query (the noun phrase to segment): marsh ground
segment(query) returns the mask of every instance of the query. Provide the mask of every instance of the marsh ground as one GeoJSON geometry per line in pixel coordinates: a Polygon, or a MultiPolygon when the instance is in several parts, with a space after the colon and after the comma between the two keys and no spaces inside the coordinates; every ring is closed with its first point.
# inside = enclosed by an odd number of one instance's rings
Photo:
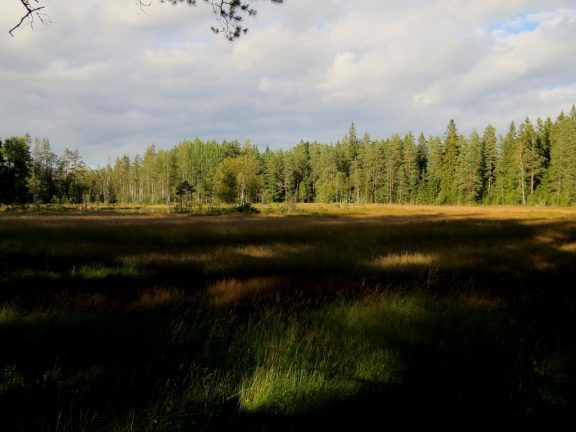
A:
{"type": "Polygon", "coordinates": [[[273,207],[262,207],[259,215],[202,216],[158,214],[47,213],[3,212],[0,216],[0,414],[2,430],[117,431],[166,430],[298,430],[319,428],[411,430],[422,426],[448,429],[491,430],[508,427],[565,431],[576,424],[576,209],[529,208],[300,205],[288,215],[273,207]]]}

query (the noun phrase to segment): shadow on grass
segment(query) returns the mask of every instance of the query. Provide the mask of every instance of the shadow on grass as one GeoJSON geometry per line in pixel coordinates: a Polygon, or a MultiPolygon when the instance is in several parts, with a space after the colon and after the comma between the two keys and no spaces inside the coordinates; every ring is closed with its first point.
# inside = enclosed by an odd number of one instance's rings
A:
{"type": "Polygon", "coordinates": [[[340,430],[386,428],[397,430],[436,426],[485,430],[508,426],[553,430],[567,429],[574,424],[576,384],[576,297],[573,291],[576,262],[576,227],[568,221],[529,223],[501,220],[444,220],[432,217],[412,223],[374,218],[366,220],[356,218],[221,219],[214,221],[159,220],[114,223],[110,220],[35,220],[0,224],[0,298],[5,305],[0,310],[0,416],[7,429],[38,430],[309,430],[322,426],[340,430]]]}
{"type": "MultiPolygon", "coordinates": [[[[265,277],[307,281],[307,288],[317,295],[314,279],[324,291],[327,285],[335,285],[334,290],[341,291],[347,286],[354,292],[362,285],[430,287],[435,290],[468,289],[475,286],[482,292],[493,291],[495,295],[534,289],[534,285],[547,285],[550,279],[568,278],[575,283],[572,271],[576,265],[576,228],[568,221],[529,223],[513,220],[466,219],[444,220],[434,215],[424,215],[407,223],[402,217],[362,218],[224,218],[210,219],[110,217],[81,218],[49,217],[0,221],[0,276],[3,288],[0,295],[9,300],[29,289],[33,298],[41,291],[49,293],[65,290],[111,290],[128,293],[132,290],[162,286],[182,289],[191,292],[202,292],[222,280],[265,277]]],[[[132,302],[134,293],[126,297],[132,302]]]]}
{"type": "Polygon", "coordinates": [[[132,423],[134,430],[187,430],[195,427],[210,430],[309,430],[322,423],[340,431],[356,425],[363,428],[386,427],[405,429],[435,425],[456,429],[464,423],[477,430],[493,430],[495,426],[546,426],[547,430],[558,430],[572,423],[575,384],[573,330],[576,321],[573,308],[554,309],[555,321],[542,323],[551,313],[530,302],[513,305],[466,296],[450,298],[414,293],[381,293],[354,300],[343,300],[309,308],[307,301],[261,306],[258,302],[216,310],[152,310],[108,315],[84,314],[62,311],[24,313],[6,306],[0,314],[0,338],[4,344],[0,362],[0,409],[4,425],[19,425],[25,430],[108,430],[132,423]]]}

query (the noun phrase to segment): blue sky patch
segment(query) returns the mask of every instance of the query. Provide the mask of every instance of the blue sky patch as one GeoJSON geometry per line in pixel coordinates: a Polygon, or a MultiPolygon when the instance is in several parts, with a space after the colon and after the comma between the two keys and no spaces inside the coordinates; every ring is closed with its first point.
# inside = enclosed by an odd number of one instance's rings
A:
{"type": "Polygon", "coordinates": [[[327,26],[327,24],[325,20],[317,20],[314,24],[314,28],[315,28],[321,31],[325,30],[327,26]]]}
{"type": "Polygon", "coordinates": [[[498,33],[506,35],[512,35],[531,32],[539,28],[540,22],[536,20],[533,14],[529,12],[516,15],[509,20],[492,22],[485,28],[490,33],[498,33]]]}

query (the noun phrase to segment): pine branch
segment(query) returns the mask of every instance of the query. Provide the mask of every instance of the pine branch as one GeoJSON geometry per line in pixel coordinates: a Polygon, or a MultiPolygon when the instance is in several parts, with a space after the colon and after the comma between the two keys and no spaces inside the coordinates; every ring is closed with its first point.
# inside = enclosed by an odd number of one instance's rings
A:
{"type": "MultiPolygon", "coordinates": [[[[227,39],[232,41],[247,33],[248,29],[241,24],[245,16],[253,16],[257,13],[256,9],[251,7],[253,0],[203,0],[202,2],[212,7],[212,10],[219,24],[219,25],[210,27],[215,34],[221,34],[227,39]]],[[[32,26],[35,16],[42,24],[46,24],[50,22],[49,16],[41,12],[46,6],[32,6],[31,2],[39,3],[39,0],[19,0],[27,12],[14,27],[9,30],[9,34],[14,37],[14,31],[22,26],[25,21],[29,20],[32,26]]],[[[168,3],[172,5],[185,4],[189,6],[195,6],[199,3],[198,0],[158,0],[162,3],[168,3]]],[[[137,6],[142,10],[152,4],[153,0],[134,0],[137,6]]],[[[268,0],[273,3],[282,4],[285,0],[268,0]]]]}

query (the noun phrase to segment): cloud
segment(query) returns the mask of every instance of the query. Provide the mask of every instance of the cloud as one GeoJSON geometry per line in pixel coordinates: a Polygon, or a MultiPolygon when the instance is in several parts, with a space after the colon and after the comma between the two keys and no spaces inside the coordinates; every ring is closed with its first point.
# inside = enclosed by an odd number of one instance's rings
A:
{"type": "MultiPolygon", "coordinates": [[[[291,147],[302,138],[330,143],[342,137],[352,121],[376,139],[396,133],[442,134],[450,117],[455,119],[460,131],[481,130],[490,122],[503,134],[510,120],[521,121],[527,116],[555,116],[575,103],[576,11],[571,0],[459,0],[380,1],[370,0],[316,2],[292,0],[280,6],[258,1],[258,16],[245,22],[251,30],[246,37],[232,44],[210,33],[215,19],[208,7],[173,7],[156,2],[143,12],[131,2],[86,0],[79,2],[55,0],[46,5],[55,23],[46,28],[20,29],[14,38],[0,35],[0,136],[26,133],[48,137],[56,151],[77,147],[90,165],[102,165],[120,155],[140,153],[150,144],[169,149],[185,138],[251,140],[261,148],[291,147]]],[[[15,0],[8,0],[0,20],[0,28],[9,29],[22,14],[15,0]]]]}

